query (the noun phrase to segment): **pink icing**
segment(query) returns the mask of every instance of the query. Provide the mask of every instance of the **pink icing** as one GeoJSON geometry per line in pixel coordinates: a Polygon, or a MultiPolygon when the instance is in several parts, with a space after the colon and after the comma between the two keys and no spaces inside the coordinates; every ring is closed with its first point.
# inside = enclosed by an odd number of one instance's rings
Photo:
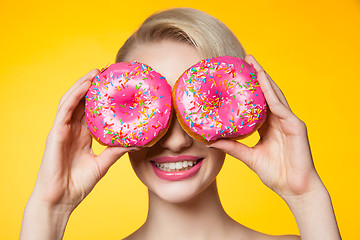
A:
{"type": "Polygon", "coordinates": [[[93,136],[101,143],[110,146],[143,146],[158,136],[161,130],[167,130],[172,108],[171,93],[171,87],[167,82],[163,76],[156,72],[150,67],[144,64],[136,62],[123,62],[113,64],[94,77],[92,84],[85,97],[85,111],[87,127],[93,136]]]}
{"type": "Polygon", "coordinates": [[[257,79],[257,74],[255,68],[242,59],[228,56],[222,56],[203,60],[186,70],[180,78],[177,86],[175,103],[178,109],[178,114],[192,131],[208,141],[215,140],[222,138],[234,138],[249,134],[254,131],[257,125],[263,123],[266,117],[266,102],[257,79]]]}

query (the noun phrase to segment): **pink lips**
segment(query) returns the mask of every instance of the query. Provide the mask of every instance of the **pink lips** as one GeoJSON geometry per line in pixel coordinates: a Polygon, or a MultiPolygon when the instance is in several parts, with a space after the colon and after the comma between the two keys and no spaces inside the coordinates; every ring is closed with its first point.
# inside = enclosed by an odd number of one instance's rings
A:
{"type": "Polygon", "coordinates": [[[168,181],[176,181],[183,180],[189,178],[193,176],[199,171],[201,167],[203,162],[202,158],[194,156],[188,155],[182,155],[180,156],[170,156],[157,158],[152,160],[151,162],[153,169],[155,173],[160,179],[168,181]],[[184,160],[193,161],[199,160],[199,161],[196,165],[189,169],[184,171],[170,172],[164,171],[160,169],[155,166],[154,162],[159,163],[166,163],[173,162],[186,161],[184,160]]]}

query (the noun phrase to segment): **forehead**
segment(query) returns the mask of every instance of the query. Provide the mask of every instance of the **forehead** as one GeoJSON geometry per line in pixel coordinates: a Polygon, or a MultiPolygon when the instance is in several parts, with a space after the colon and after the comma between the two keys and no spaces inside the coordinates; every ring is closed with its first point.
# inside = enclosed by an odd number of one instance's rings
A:
{"type": "Polygon", "coordinates": [[[126,58],[126,61],[137,61],[148,65],[161,74],[165,77],[171,86],[175,86],[174,85],[176,81],[184,71],[202,59],[195,47],[185,43],[178,42],[166,40],[167,41],[163,41],[154,43],[146,43],[138,45],[133,49],[129,53],[126,58]]]}

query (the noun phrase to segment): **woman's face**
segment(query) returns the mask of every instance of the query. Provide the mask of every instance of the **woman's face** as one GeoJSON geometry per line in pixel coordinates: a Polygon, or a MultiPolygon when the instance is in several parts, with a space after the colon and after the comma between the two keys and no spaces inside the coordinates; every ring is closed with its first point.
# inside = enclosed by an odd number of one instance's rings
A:
{"type": "MultiPolygon", "coordinates": [[[[205,144],[190,137],[181,127],[174,113],[169,129],[165,135],[153,146],[149,148],[142,148],[140,151],[129,153],[130,161],[135,172],[141,181],[147,186],[150,191],[166,201],[173,202],[182,202],[191,199],[207,187],[214,181],[224,162],[225,154],[220,150],[208,148],[205,144]],[[197,162],[197,165],[190,166],[197,162]],[[162,169],[158,168],[159,163],[162,169]]],[[[155,43],[148,43],[139,45],[132,49],[126,59],[126,61],[136,61],[147,64],[166,78],[169,84],[173,87],[176,81],[185,70],[202,59],[202,58],[194,47],[187,44],[173,41],[163,41],[155,43]]]]}

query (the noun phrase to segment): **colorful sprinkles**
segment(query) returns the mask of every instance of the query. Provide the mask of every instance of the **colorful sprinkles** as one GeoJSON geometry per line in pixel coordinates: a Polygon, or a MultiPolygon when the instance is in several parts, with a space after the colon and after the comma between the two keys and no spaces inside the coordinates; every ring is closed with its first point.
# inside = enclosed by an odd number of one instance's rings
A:
{"type": "Polygon", "coordinates": [[[176,97],[175,101],[181,117],[190,129],[197,134],[208,141],[215,140],[219,138],[233,138],[248,134],[253,131],[257,124],[261,124],[266,119],[266,104],[265,99],[260,87],[255,69],[243,60],[235,57],[224,56],[220,57],[206,59],[199,62],[190,68],[180,77],[176,92],[176,97]]]}
{"type": "Polygon", "coordinates": [[[94,77],[92,84],[85,97],[85,109],[86,123],[89,130],[92,134],[100,143],[110,146],[141,146],[145,145],[158,136],[159,132],[166,128],[170,119],[172,105],[171,96],[171,87],[167,83],[165,78],[148,66],[144,64],[136,62],[124,62],[112,64],[101,70],[100,74],[94,77]]]}

